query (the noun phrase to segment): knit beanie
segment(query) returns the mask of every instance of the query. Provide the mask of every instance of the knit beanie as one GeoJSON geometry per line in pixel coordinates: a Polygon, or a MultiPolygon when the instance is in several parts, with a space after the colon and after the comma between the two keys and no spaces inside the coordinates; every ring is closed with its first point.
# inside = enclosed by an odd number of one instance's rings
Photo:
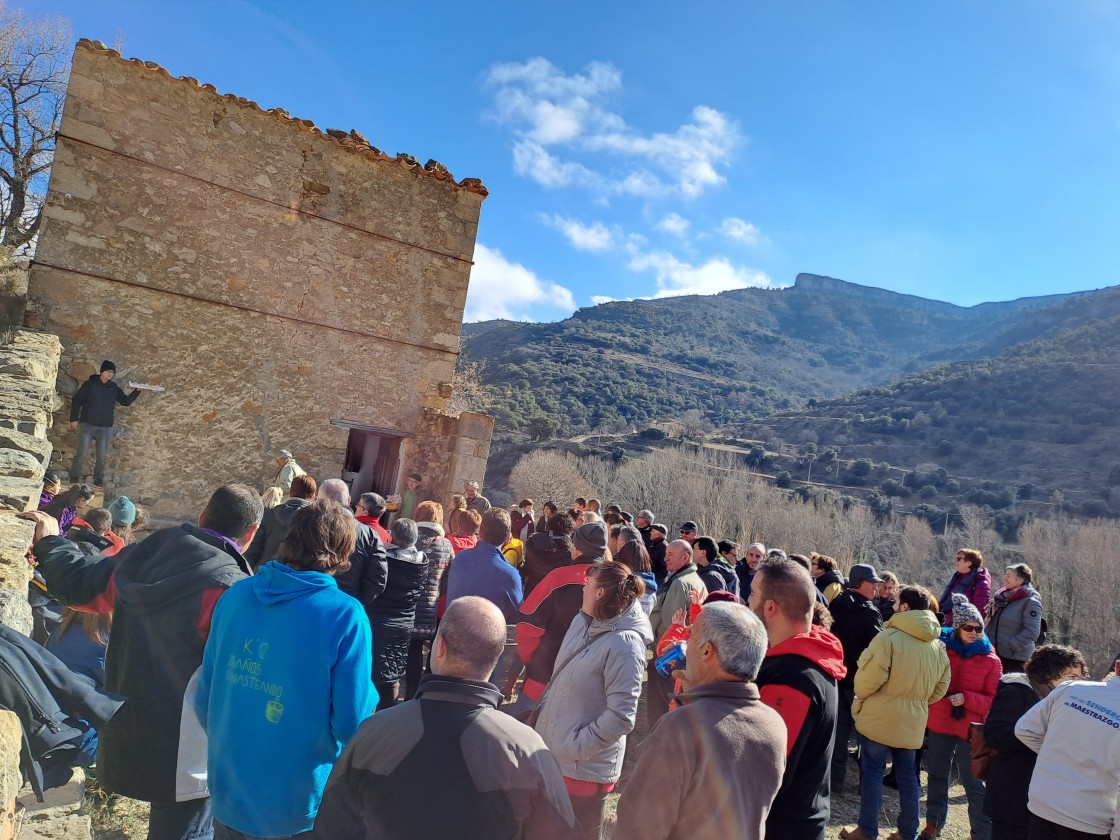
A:
{"type": "Polygon", "coordinates": [[[978,609],[963,594],[957,593],[952,595],[953,626],[955,630],[968,623],[976,624],[983,628],[984,622],[978,609]]]}
{"type": "Polygon", "coordinates": [[[589,522],[579,527],[572,535],[573,546],[578,549],[583,556],[602,557],[607,547],[607,532],[603,523],[595,522],[589,522]]]}
{"type": "Polygon", "coordinates": [[[112,361],[108,360],[104,360],[101,365],[100,372],[111,371],[116,372],[116,366],[112,361]]]}
{"type": "Polygon", "coordinates": [[[120,496],[113,501],[108,507],[112,520],[114,526],[123,527],[131,526],[135,522],[136,516],[136,505],[126,496],[120,496]]]}

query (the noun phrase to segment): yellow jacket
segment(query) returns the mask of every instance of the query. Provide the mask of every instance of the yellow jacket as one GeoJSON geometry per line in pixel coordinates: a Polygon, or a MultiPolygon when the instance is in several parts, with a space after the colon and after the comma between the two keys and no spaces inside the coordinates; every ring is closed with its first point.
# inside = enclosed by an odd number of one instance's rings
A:
{"type": "Polygon", "coordinates": [[[933,612],[909,610],[895,614],[859,658],[854,682],[855,698],[852,711],[857,731],[877,743],[896,748],[917,749],[922,746],[930,706],[945,696],[950,680],[950,664],[944,646],[939,639],[941,628],[933,612]]]}

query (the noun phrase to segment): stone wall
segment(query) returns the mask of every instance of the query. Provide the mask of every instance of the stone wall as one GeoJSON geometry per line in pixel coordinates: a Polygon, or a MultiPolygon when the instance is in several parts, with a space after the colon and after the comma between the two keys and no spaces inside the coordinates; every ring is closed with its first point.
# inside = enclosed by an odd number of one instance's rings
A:
{"type": "MultiPolygon", "coordinates": [[[[34,531],[32,523],[16,518],[15,513],[36,509],[42,488],[43,475],[51,454],[51,445],[47,440],[47,432],[56,403],[54,387],[61,347],[56,336],[15,329],[0,346],[0,622],[26,635],[31,633],[32,619],[26,593],[32,572],[26,557],[34,531]]],[[[13,825],[14,803],[22,783],[19,762],[21,727],[14,713],[0,710],[0,840],[8,840],[13,825]]]]}
{"type": "MultiPolygon", "coordinates": [[[[348,432],[332,419],[399,431],[404,438],[400,471],[421,470],[429,487],[443,491],[454,477],[457,440],[431,436],[457,430],[460,420],[446,416],[479,214],[486,190],[472,178],[457,183],[441,164],[385,155],[354,132],[320,132],[308,123],[179,78],[149,63],[123,60],[105,47],[82,40],[75,53],[58,146],[28,293],[26,324],[58,334],[64,345],[58,388],[67,399],[106,357],[117,363],[117,380],[161,384],[168,390],[117,410],[117,431],[107,477],[114,493],[124,493],[152,507],[155,518],[193,517],[217,484],[239,480],[262,488],[274,474],[277,450],[290,448],[307,471],[321,479],[340,475],[348,432]]],[[[61,410],[52,431],[61,468],[67,467],[75,439],[61,410]]],[[[467,447],[476,453],[471,469],[481,481],[489,435],[467,447]]]]}

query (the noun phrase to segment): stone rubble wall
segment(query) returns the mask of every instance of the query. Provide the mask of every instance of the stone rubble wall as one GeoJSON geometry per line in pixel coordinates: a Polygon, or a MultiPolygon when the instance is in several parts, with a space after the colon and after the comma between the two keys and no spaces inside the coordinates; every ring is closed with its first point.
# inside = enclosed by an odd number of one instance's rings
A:
{"type": "MultiPolygon", "coordinates": [[[[144,394],[131,407],[119,407],[107,478],[113,495],[125,494],[150,508],[154,520],[193,519],[217,485],[236,481],[262,488],[272,482],[278,450],[285,447],[317,480],[340,475],[349,433],[332,419],[394,430],[404,438],[400,471],[421,470],[429,487],[441,492],[451,485],[458,443],[430,435],[458,428],[458,419],[446,416],[484,187],[470,179],[456,183],[438,163],[422,167],[409,157],[391,158],[348,136],[326,135],[305,123],[241,100],[83,41],[75,53],[43,222],[29,284],[25,324],[59,335],[64,346],[58,389],[65,398],[51,432],[58,468],[68,468],[76,437],[68,428],[69,397],[105,358],[117,363],[117,382],[137,381],[166,386],[165,394],[144,394]]],[[[470,465],[482,481],[486,456],[470,465]]],[[[468,449],[488,452],[489,438],[468,449]]]]}
{"type": "MultiPolygon", "coordinates": [[[[37,508],[45,471],[53,449],[46,436],[56,407],[55,384],[61,348],[57,336],[18,329],[8,333],[7,340],[0,344],[0,623],[29,636],[32,629],[32,616],[26,593],[32,574],[26,555],[35,530],[32,523],[16,518],[15,513],[37,508]]],[[[9,840],[14,823],[15,801],[22,784],[19,762],[21,727],[14,713],[3,711],[0,715],[0,840],[9,840]]]]}

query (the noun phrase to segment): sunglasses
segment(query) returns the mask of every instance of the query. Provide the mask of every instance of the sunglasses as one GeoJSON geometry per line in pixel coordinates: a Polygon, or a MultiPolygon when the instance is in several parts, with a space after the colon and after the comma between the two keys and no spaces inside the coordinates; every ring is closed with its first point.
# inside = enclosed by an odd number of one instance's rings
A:
{"type": "Polygon", "coordinates": [[[961,625],[960,630],[964,632],[975,633],[981,633],[983,628],[977,625],[961,625]]]}

